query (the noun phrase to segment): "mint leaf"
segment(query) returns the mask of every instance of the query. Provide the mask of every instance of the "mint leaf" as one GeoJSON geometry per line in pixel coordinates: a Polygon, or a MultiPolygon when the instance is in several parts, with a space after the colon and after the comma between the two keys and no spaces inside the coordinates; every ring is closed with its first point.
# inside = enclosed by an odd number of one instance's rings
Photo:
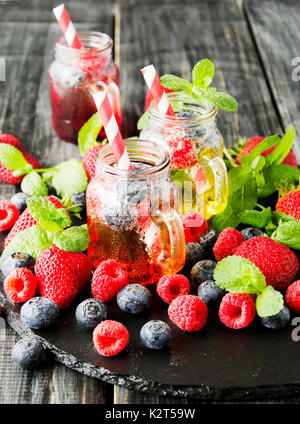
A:
{"type": "Polygon", "coordinates": [[[284,307],[284,302],[282,294],[271,286],[267,286],[258,296],[256,300],[256,306],[257,314],[261,317],[266,317],[275,315],[281,311],[284,307]]]}
{"type": "Polygon", "coordinates": [[[212,62],[208,59],[204,59],[200,61],[193,67],[192,73],[193,85],[200,88],[205,88],[209,86],[212,81],[214,74],[214,66],[212,62]]]}
{"type": "Polygon", "coordinates": [[[228,201],[235,212],[236,213],[242,212],[243,210],[252,209],[254,208],[256,204],[258,199],[257,190],[256,180],[252,178],[248,182],[248,183],[243,186],[238,190],[233,193],[230,197],[228,201]]]}
{"type": "Polygon", "coordinates": [[[174,91],[185,91],[189,94],[193,93],[192,92],[192,84],[188,81],[175,75],[165,74],[160,79],[161,85],[164,87],[174,91]]]}
{"type": "Polygon", "coordinates": [[[37,172],[33,171],[32,171],[23,178],[21,185],[21,190],[26,194],[29,196],[47,196],[48,194],[48,189],[45,183],[42,178],[37,172]]]}
{"type": "Polygon", "coordinates": [[[291,222],[296,223],[300,222],[295,218],[282,212],[274,211],[272,213],[272,217],[278,225],[281,222],[291,222]]]}
{"type": "Polygon", "coordinates": [[[259,188],[259,197],[266,197],[270,195],[276,191],[275,185],[279,185],[284,180],[290,183],[294,183],[298,181],[300,177],[300,169],[294,167],[289,165],[281,164],[277,164],[270,166],[265,166],[262,170],[265,182],[264,186],[259,188]]]}
{"type": "Polygon", "coordinates": [[[45,198],[41,197],[32,197],[27,200],[27,206],[32,216],[42,228],[46,231],[51,231],[58,232],[71,225],[71,220],[67,211],[65,208],[57,208],[52,202],[45,198]]]}
{"type": "Polygon", "coordinates": [[[149,117],[149,113],[147,110],[139,119],[137,123],[137,128],[138,130],[142,130],[148,125],[149,117]]]}
{"type": "Polygon", "coordinates": [[[11,241],[4,250],[1,256],[0,261],[0,266],[6,258],[13,253],[18,252],[28,253],[36,259],[40,253],[52,245],[52,240],[50,240],[47,233],[39,226],[33,226],[18,233],[11,241]]]}
{"type": "Polygon", "coordinates": [[[286,157],[290,151],[293,145],[293,143],[295,136],[295,129],[293,126],[289,126],[286,131],[281,141],[278,145],[266,158],[266,165],[269,166],[275,164],[281,164],[281,163],[286,157]]]}
{"type": "Polygon", "coordinates": [[[264,228],[271,219],[271,208],[269,207],[260,212],[256,210],[246,210],[238,214],[238,218],[240,222],[241,223],[252,226],[256,228],[264,228]]]}
{"type": "Polygon", "coordinates": [[[244,293],[255,294],[261,292],[266,287],[266,283],[264,275],[261,272],[250,260],[239,256],[229,256],[217,263],[214,273],[214,278],[217,285],[224,290],[235,293],[244,293]]]}
{"type": "Polygon", "coordinates": [[[90,240],[89,234],[87,230],[84,226],[76,226],[67,229],[60,233],[55,236],[53,242],[56,246],[62,250],[69,252],[82,252],[86,250],[89,244],[90,240]]]}
{"type": "Polygon", "coordinates": [[[97,137],[101,129],[102,125],[99,113],[97,111],[81,128],[78,134],[78,143],[81,156],[83,156],[90,148],[100,144],[97,140],[97,137]]]}
{"type": "Polygon", "coordinates": [[[252,171],[251,167],[248,165],[242,165],[235,168],[232,168],[228,173],[228,177],[229,195],[233,194],[236,191],[242,188],[252,177],[253,172],[252,171]]]}
{"type": "Polygon", "coordinates": [[[18,149],[11,145],[4,143],[0,143],[0,160],[1,164],[5,166],[8,170],[16,170],[20,168],[25,168],[28,163],[25,159],[23,155],[18,149]]]}
{"type": "Polygon", "coordinates": [[[281,142],[281,138],[277,135],[273,135],[273,136],[268,137],[261,141],[248,155],[241,158],[242,165],[243,164],[250,164],[257,157],[267,150],[271,148],[275,145],[281,142]]]}
{"type": "Polygon", "coordinates": [[[216,232],[222,232],[225,228],[230,227],[236,228],[239,224],[240,223],[238,218],[234,211],[229,203],[228,204],[225,210],[220,214],[215,215],[213,218],[213,226],[216,232]]]}
{"type": "Polygon", "coordinates": [[[300,221],[299,221],[295,219],[294,221],[290,220],[285,222],[281,222],[275,231],[272,235],[272,239],[285,245],[293,249],[300,250],[300,221]]]}
{"type": "Polygon", "coordinates": [[[203,97],[211,104],[212,104],[221,109],[234,112],[237,111],[238,106],[237,102],[233,97],[226,93],[216,91],[213,87],[209,87],[201,96],[203,97]]]}
{"type": "Polygon", "coordinates": [[[59,170],[53,175],[52,183],[56,190],[59,196],[63,197],[68,193],[72,194],[82,192],[86,190],[88,182],[87,176],[85,171],[81,162],[76,161],[75,159],[70,159],[72,160],[62,162],[55,167],[59,170]]]}

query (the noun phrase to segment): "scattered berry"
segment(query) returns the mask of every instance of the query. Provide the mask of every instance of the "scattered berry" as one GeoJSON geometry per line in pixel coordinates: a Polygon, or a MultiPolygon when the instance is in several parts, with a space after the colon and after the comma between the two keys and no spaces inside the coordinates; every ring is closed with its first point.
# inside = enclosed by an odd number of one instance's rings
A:
{"type": "Polygon", "coordinates": [[[128,331],[124,325],[116,321],[111,320],[107,320],[101,322],[95,329],[93,333],[93,339],[94,345],[97,350],[101,355],[106,356],[111,356],[116,355],[124,349],[128,343],[129,335],[128,331]]]}
{"type": "Polygon", "coordinates": [[[290,319],[290,312],[289,310],[285,305],[284,308],[278,313],[274,315],[267,317],[260,318],[260,321],[263,326],[270,329],[279,329],[285,327],[288,323],[290,319]]]}
{"type": "Polygon", "coordinates": [[[204,218],[199,214],[195,212],[190,212],[186,214],[181,216],[181,219],[183,224],[185,237],[185,241],[186,243],[193,242],[198,242],[199,238],[207,231],[207,224],[204,218]]]}
{"type": "Polygon", "coordinates": [[[2,274],[3,272],[4,277],[7,277],[13,269],[18,268],[27,268],[31,270],[32,272],[34,271],[35,259],[30,255],[26,253],[18,252],[19,253],[14,253],[8,256],[3,262],[1,268],[2,274]]]}
{"type": "Polygon", "coordinates": [[[14,204],[17,208],[18,209],[20,214],[27,208],[27,204],[26,202],[29,197],[29,196],[22,192],[19,192],[15,194],[10,198],[10,202],[14,204]]]}
{"type": "Polygon", "coordinates": [[[39,338],[27,337],[20,340],[16,343],[12,349],[11,356],[13,361],[19,366],[26,369],[34,369],[45,363],[47,360],[47,351],[39,338]]]}
{"type": "Polygon", "coordinates": [[[232,255],[235,251],[245,240],[242,234],[237,230],[231,227],[228,227],[223,230],[219,236],[213,248],[214,255],[218,262],[220,261],[228,256],[232,255]]]}
{"type": "Polygon", "coordinates": [[[35,329],[43,329],[51,326],[56,320],[59,314],[59,307],[53,300],[42,297],[34,297],[28,301],[22,306],[20,314],[21,321],[25,324],[30,328],[35,329]]]}
{"type": "Polygon", "coordinates": [[[163,301],[170,304],[171,302],[179,296],[188,295],[190,291],[190,287],[189,280],[185,276],[180,274],[174,275],[166,275],[161,277],[157,285],[157,292],[159,296],[163,299],[163,301]]]}
{"type": "Polygon", "coordinates": [[[194,243],[186,243],[185,248],[186,252],[185,263],[185,269],[189,269],[198,262],[204,259],[205,257],[205,251],[203,246],[197,243],[192,242],[194,243]]]}
{"type": "Polygon", "coordinates": [[[197,163],[197,156],[193,144],[189,138],[185,137],[178,137],[170,136],[165,138],[168,145],[171,158],[171,169],[184,169],[192,167],[193,165],[197,163]]]}
{"type": "Polygon", "coordinates": [[[245,240],[252,239],[250,238],[260,237],[264,236],[264,232],[261,230],[256,228],[250,227],[242,230],[241,233],[243,236],[245,240]]]}
{"type": "Polygon", "coordinates": [[[15,205],[11,202],[7,200],[0,200],[0,231],[5,231],[11,228],[15,223],[19,217],[19,211],[15,205]]]}
{"type": "Polygon", "coordinates": [[[14,268],[6,278],[4,282],[4,288],[5,292],[10,299],[16,303],[26,302],[27,301],[34,297],[37,287],[37,279],[30,269],[24,268],[14,268]]]}
{"type": "Polygon", "coordinates": [[[90,181],[95,175],[96,171],[96,167],[95,164],[97,156],[102,146],[103,145],[98,145],[91,148],[87,151],[83,157],[82,162],[84,168],[90,181]]]}
{"type": "Polygon", "coordinates": [[[200,284],[197,291],[198,297],[208,306],[215,304],[221,301],[221,300],[224,296],[226,293],[226,291],[221,289],[215,282],[211,280],[212,281],[206,281],[200,284]]]}
{"type": "Polygon", "coordinates": [[[227,293],[223,298],[220,305],[219,312],[219,316],[221,321],[228,327],[234,329],[240,329],[248,326],[253,320],[256,314],[256,310],[254,302],[252,296],[248,294],[227,293]]]}
{"type": "Polygon", "coordinates": [[[110,259],[105,261],[101,262],[94,273],[92,281],[92,293],[94,297],[101,300],[105,302],[109,301],[116,297],[117,293],[127,285],[127,278],[126,274],[124,270],[116,261],[110,259]]]}
{"type": "Polygon", "coordinates": [[[199,297],[191,295],[184,295],[177,298],[173,300],[168,309],[168,313],[171,320],[176,325],[183,330],[191,332],[199,330],[205,325],[207,321],[208,311],[207,307],[203,301],[199,297]]]}
{"type": "Polygon", "coordinates": [[[83,193],[78,193],[72,194],[71,199],[74,205],[79,205],[81,209],[81,213],[82,211],[84,213],[86,210],[86,196],[85,192],[81,192],[83,193]]]}
{"type": "Polygon", "coordinates": [[[217,263],[211,260],[203,260],[201,261],[200,261],[194,265],[191,271],[191,279],[194,285],[197,286],[206,281],[209,281],[214,280],[214,271],[217,263]]]}
{"type": "Polygon", "coordinates": [[[285,297],[285,301],[289,308],[298,313],[300,312],[300,280],[297,280],[288,287],[285,297]]]}
{"type": "Polygon", "coordinates": [[[235,255],[244,257],[248,259],[257,266],[265,277],[267,285],[271,285],[277,290],[285,290],[293,280],[297,273],[299,268],[299,264],[296,255],[286,246],[273,240],[268,237],[258,237],[246,241],[240,245],[233,255],[235,255]]]}
{"type": "Polygon", "coordinates": [[[77,322],[85,328],[89,330],[90,329],[94,329],[99,323],[107,318],[107,308],[105,304],[101,301],[97,299],[91,298],[92,299],[87,299],[82,302],[77,306],[75,314],[77,322]]]}
{"type": "Polygon", "coordinates": [[[150,308],[151,304],[151,292],[145,287],[141,285],[137,284],[131,284],[124,287],[117,295],[117,303],[121,310],[133,314],[138,314],[146,311],[150,308]]]}
{"type": "Polygon", "coordinates": [[[216,242],[219,235],[220,234],[212,230],[207,232],[201,236],[198,242],[203,247],[205,251],[205,255],[209,256],[210,255],[213,253],[212,250],[216,242]]]}
{"type": "Polygon", "coordinates": [[[54,301],[62,309],[70,305],[80,292],[90,278],[91,270],[92,266],[89,258],[83,252],[67,252],[55,246],[52,246],[41,253],[38,258],[35,265],[35,273],[38,279],[38,289],[41,295],[54,301]]]}
{"type": "MultiPolygon", "coordinates": [[[[241,157],[246,156],[251,153],[251,152],[260,142],[264,140],[264,137],[253,137],[248,139],[247,143],[236,159],[236,163],[240,165],[241,165],[241,157]]],[[[297,168],[297,161],[295,156],[292,151],[290,151],[282,163],[285,164],[293,166],[297,168]]],[[[268,149],[261,154],[265,157],[269,154],[278,146],[276,145],[271,148],[268,149]]]]}
{"type": "Polygon", "coordinates": [[[300,190],[292,190],[283,197],[279,199],[276,205],[276,211],[281,212],[282,212],[293,217],[298,220],[300,220],[300,190]]]}
{"type": "Polygon", "coordinates": [[[158,320],[152,320],[148,322],[141,328],[140,335],[141,340],[145,346],[151,349],[157,350],[162,349],[168,346],[170,342],[171,338],[171,330],[169,326],[165,322],[158,320]]]}

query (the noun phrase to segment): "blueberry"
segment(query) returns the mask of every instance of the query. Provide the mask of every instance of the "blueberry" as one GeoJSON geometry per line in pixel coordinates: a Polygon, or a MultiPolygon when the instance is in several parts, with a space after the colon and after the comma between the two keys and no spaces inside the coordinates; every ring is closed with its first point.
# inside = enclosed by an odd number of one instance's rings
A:
{"type": "Polygon", "coordinates": [[[145,346],[149,347],[147,348],[158,350],[167,347],[171,339],[171,331],[169,326],[165,322],[157,320],[153,320],[148,322],[141,328],[140,335],[141,340],[145,346]]]}
{"type": "Polygon", "coordinates": [[[101,301],[97,299],[92,298],[86,300],[82,302],[77,306],[75,314],[77,322],[85,328],[88,329],[94,329],[99,323],[107,318],[107,306],[101,301]]]}
{"type": "Polygon", "coordinates": [[[219,235],[220,234],[212,230],[207,232],[202,236],[201,236],[198,242],[201,246],[202,245],[205,251],[205,254],[208,255],[212,253],[212,250],[216,242],[219,235]]]}
{"type": "Polygon", "coordinates": [[[201,261],[200,261],[194,265],[191,271],[191,279],[193,283],[197,286],[206,281],[214,280],[213,276],[216,265],[215,261],[209,260],[203,260],[201,261]]]}
{"type": "Polygon", "coordinates": [[[47,298],[41,297],[34,297],[28,301],[22,306],[20,314],[21,321],[29,327],[33,329],[42,329],[46,328],[50,326],[54,323],[57,318],[59,314],[59,308],[57,304],[53,301],[47,298]]]}
{"type": "Polygon", "coordinates": [[[264,232],[261,230],[256,228],[250,227],[241,231],[242,235],[243,235],[245,240],[252,239],[252,238],[264,236],[264,232]]]}
{"type": "Polygon", "coordinates": [[[57,198],[58,194],[57,191],[53,185],[49,183],[46,183],[48,190],[48,195],[51,196],[56,196],[57,198]]]}
{"type": "Polygon", "coordinates": [[[14,194],[10,199],[10,201],[16,206],[20,213],[20,214],[27,208],[27,204],[26,202],[29,197],[29,196],[22,192],[21,192],[14,194]]]}
{"type": "Polygon", "coordinates": [[[260,318],[260,321],[263,326],[270,329],[278,329],[282,328],[287,325],[290,319],[290,312],[289,310],[285,305],[284,308],[278,313],[274,315],[268,317],[260,318]]]}
{"type": "Polygon", "coordinates": [[[18,252],[19,253],[14,253],[8,256],[4,261],[1,267],[1,271],[6,278],[12,270],[16,268],[28,268],[32,271],[34,271],[35,259],[30,255],[26,253],[18,252]]]}
{"type": "Polygon", "coordinates": [[[223,290],[219,287],[218,287],[214,281],[210,280],[211,281],[206,281],[200,284],[198,288],[198,296],[205,304],[209,306],[218,303],[226,293],[227,292],[223,290]]]}
{"type": "Polygon", "coordinates": [[[176,117],[187,119],[195,119],[197,118],[197,114],[195,112],[187,110],[182,110],[176,113],[176,117]]]}
{"type": "Polygon", "coordinates": [[[27,337],[20,340],[16,343],[12,349],[11,356],[13,361],[19,366],[23,368],[34,369],[46,362],[48,357],[47,352],[40,339],[36,337],[37,338],[31,337],[27,337]]]}
{"type": "Polygon", "coordinates": [[[117,303],[121,310],[129,313],[136,314],[144,312],[150,308],[151,304],[151,294],[149,290],[145,287],[141,285],[137,284],[130,284],[124,288],[118,293],[117,298],[117,303]]]}
{"type": "Polygon", "coordinates": [[[86,196],[85,192],[81,192],[79,193],[75,193],[71,195],[71,200],[74,204],[75,205],[79,205],[81,209],[81,212],[85,212],[86,210],[86,196]]]}
{"type": "Polygon", "coordinates": [[[187,268],[191,268],[196,263],[205,258],[205,253],[204,248],[203,246],[198,244],[199,243],[190,242],[192,243],[187,243],[185,246],[186,251],[185,266],[187,268]]]}

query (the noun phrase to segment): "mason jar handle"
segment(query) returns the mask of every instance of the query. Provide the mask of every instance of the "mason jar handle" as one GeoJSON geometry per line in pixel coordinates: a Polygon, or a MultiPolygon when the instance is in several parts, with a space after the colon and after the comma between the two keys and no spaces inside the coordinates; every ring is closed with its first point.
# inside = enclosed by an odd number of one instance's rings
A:
{"type": "Polygon", "coordinates": [[[181,219],[176,210],[172,208],[168,208],[166,211],[158,210],[157,213],[160,219],[165,225],[168,231],[170,246],[169,250],[168,255],[163,261],[161,257],[161,260],[155,266],[157,271],[163,274],[171,274],[176,273],[182,269],[184,265],[185,261],[185,239],[183,227],[181,219]]]}
{"type": "Polygon", "coordinates": [[[227,204],[228,194],[228,182],[227,171],[226,166],[223,160],[218,156],[214,156],[208,160],[208,165],[211,169],[213,173],[214,177],[214,187],[215,185],[214,201],[207,207],[207,211],[212,215],[215,215],[222,212],[226,208],[227,204]]]}

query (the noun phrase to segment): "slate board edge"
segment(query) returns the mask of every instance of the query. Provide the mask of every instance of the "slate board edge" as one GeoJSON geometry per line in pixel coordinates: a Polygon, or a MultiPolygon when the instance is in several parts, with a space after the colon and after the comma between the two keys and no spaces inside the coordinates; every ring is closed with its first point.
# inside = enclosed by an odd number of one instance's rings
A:
{"type": "MultiPolygon", "coordinates": [[[[77,359],[72,355],[64,351],[59,349],[42,338],[43,343],[53,355],[55,360],[73,370],[84,374],[90,377],[99,379],[107,383],[119,385],[125,387],[130,390],[138,391],[142,393],[153,394],[164,396],[183,397],[202,399],[206,401],[253,401],[273,399],[272,400],[287,398],[300,394],[300,383],[295,383],[279,386],[270,385],[253,387],[232,387],[224,388],[201,386],[177,386],[165,385],[159,382],[142,379],[133,375],[120,375],[113,373],[107,369],[101,367],[97,367],[77,359]]],[[[37,337],[26,325],[22,323],[18,314],[12,311],[8,302],[4,301],[3,312],[3,316],[8,324],[23,338],[30,335],[37,337]]],[[[0,293],[0,301],[5,299],[0,293]]]]}

